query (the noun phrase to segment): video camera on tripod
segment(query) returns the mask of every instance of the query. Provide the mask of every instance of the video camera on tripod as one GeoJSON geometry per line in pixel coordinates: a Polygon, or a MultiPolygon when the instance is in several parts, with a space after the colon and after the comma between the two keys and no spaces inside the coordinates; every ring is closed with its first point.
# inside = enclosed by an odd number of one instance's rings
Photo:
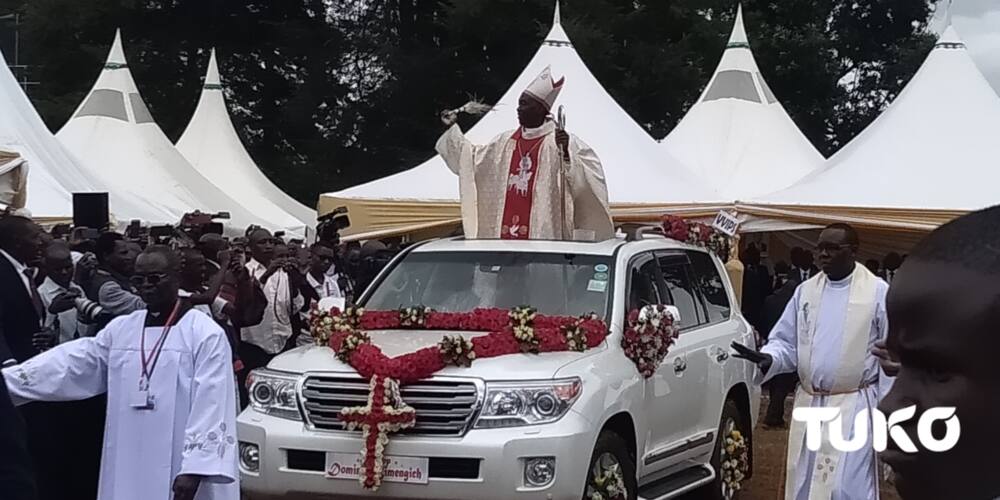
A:
{"type": "Polygon", "coordinates": [[[221,235],[224,231],[223,224],[216,220],[227,220],[231,217],[229,212],[205,213],[196,210],[190,213],[184,214],[178,225],[163,225],[150,227],[148,231],[149,244],[163,244],[167,245],[176,244],[183,246],[193,246],[202,235],[212,233],[221,235]]]}

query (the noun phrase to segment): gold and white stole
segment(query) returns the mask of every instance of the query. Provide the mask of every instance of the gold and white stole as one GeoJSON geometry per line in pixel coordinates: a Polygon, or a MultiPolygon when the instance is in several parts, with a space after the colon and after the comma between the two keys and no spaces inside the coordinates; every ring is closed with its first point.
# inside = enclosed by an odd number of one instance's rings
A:
{"type": "MultiPolygon", "coordinates": [[[[862,384],[872,322],[876,313],[877,277],[861,264],[856,264],[852,276],[840,355],[840,365],[831,391],[818,394],[811,385],[813,371],[812,358],[812,343],[815,335],[823,293],[828,283],[826,275],[821,273],[802,284],[800,297],[802,304],[797,313],[797,347],[799,383],[794,403],[794,407],[808,407],[816,395],[827,395],[827,406],[839,407],[843,421],[853,422],[857,399],[864,388],[862,384]]],[[[815,469],[810,472],[810,499],[831,499],[836,473],[840,465],[841,452],[833,449],[829,439],[823,439],[815,460],[815,469]]],[[[794,498],[799,457],[804,444],[806,423],[792,420],[790,427],[786,465],[786,498],[794,498]]],[[[829,422],[822,425],[824,436],[828,432],[829,422]]]]}

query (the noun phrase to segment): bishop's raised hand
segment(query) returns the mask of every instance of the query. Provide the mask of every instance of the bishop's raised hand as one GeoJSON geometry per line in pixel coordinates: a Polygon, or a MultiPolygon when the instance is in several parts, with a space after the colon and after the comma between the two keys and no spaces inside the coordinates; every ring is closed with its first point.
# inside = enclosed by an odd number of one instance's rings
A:
{"type": "Polygon", "coordinates": [[[446,110],[441,112],[440,117],[441,121],[446,127],[450,127],[456,123],[458,119],[459,114],[457,110],[446,110]]]}

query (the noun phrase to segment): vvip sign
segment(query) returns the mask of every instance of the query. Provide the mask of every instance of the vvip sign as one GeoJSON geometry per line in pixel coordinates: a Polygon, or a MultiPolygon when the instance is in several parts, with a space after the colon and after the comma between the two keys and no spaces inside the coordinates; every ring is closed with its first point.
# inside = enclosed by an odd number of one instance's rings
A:
{"type": "Polygon", "coordinates": [[[713,227],[731,237],[737,236],[736,235],[740,225],[740,221],[737,215],[723,210],[718,213],[713,223],[713,227]]]}
{"type": "MultiPolygon", "coordinates": [[[[878,452],[885,451],[890,437],[901,451],[915,454],[918,450],[911,438],[900,425],[912,419],[916,413],[916,406],[910,406],[896,411],[888,416],[877,410],[862,410],[855,416],[852,439],[846,439],[843,435],[843,420],[838,407],[800,407],[793,410],[792,420],[806,423],[806,445],[809,450],[816,451],[820,449],[823,437],[823,422],[830,422],[826,427],[828,431],[827,436],[832,447],[838,451],[851,452],[859,450],[867,444],[869,422],[872,426],[873,449],[878,452]]],[[[938,407],[929,409],[920,416],[917,427],[917,437],[920,443],[927,451],[940,452],[952,449],[958,441],[961,430],[955,407],[938,407]],[[932,427],[935,421],[943,421],[946,429],[943,439],[936,439],[932,432],[932,427]]]]}

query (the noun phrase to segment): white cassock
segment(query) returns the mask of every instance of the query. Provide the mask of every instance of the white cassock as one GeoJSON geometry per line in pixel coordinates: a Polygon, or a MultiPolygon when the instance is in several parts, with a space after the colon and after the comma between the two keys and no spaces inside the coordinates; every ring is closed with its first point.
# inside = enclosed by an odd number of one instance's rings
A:
{"type": "Polygon", "coordinates": [[[527,238],[560,240],[581,239],[605,240],[614,236],[614,230],[608,206],[608,193],[603,169],[596,153],[576,136],[569,135],[569,162],[564,162],[555,139],[555,123],[548,121],[537,129],[521,128],[524,140],[534,140],[543,137],[537,151],[521,151],[522,155],[537,156],[537,162],[524,172],[511,172],[511,164],[518,147],[514,129],[499,135],[484,145],[475,145],[468,140],[457,125],[452,125],[437,142],[436,149],[451,170],[459,176],[463,226],[467,238],[499,239],[502,232],[517,231],[516,224],[503,220],[508,191],[523,191],[533,183],[529,221],[520,220],[520,225],[529,227],[527,238]]]}
{"type": "MultiPolygon", "coordinates": [[[[863,409],[874,409],[891,386],[893,379],[883,374],[876,357],[869,353],[876,341],[885,339],[888,332],[885,301],[888,285],[858,263],[852,275],[840,281],[829,281],[822,272],[799,286],[761,351],[773,356],[773,365],[763,378],[763,382],[779,374],[799,371],[800,384],[796,392],[795,406],[840,407],[843,424],[841,436],[850,440],[854,435],[853,425],[856,414],[863,409]]],[[[856,452],[841,452],[832,449],[828,435],[829,422],[823,423],[822,447],[815,453],[804,446],[804,423],[792,421],[789,436],[785,498],[791,500],[873,500],[878,498],[877,458],[872,446],[870,424],[866,445],[856,452]]]]}
{"type": "MultiPolygon", "coordinates": [[[[153,409],[136,409],[129,403],[141,376],[140,339],[146,316],[144,309],[114,320],[96,336],[64,343],[17,366],[6,368],[3,372],[12,399],[17,405],[32,401],[66,401],[83,399],[107,392],[108,406],[99,487],[99,500],[171,500],[173,479],[180,474],[205,475],[195,498],[199,500],[239,500],[235,412],[235,390],[230,347],[224,332],[209,316],[190,309],[169,332],[152,375],[149,392],[156,398],[153,409]]],[[[162,327],[146,328],[146,353],[163,332],[162,327]]]]}

